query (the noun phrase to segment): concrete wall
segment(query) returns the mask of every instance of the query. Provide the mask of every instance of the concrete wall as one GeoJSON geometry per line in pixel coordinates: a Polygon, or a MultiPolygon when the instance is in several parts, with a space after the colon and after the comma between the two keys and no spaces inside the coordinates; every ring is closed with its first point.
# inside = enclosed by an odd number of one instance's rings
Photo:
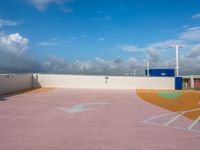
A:
{"type": "Polygon", "coordinates": [[[39,87],[37,86],[46,87],[51,87],[72,88],[95,88],[120,89],[173,89],[175,88],[174,83],[174,77],[137,77],[117,76],[109,76],[109,78],[106,84],[106,81],[105,76],[92,76],[72,75],[59,75],[35,74],[33,75],[34,79],[34,87],[39,87]]]}
{"type": "Polygon", "coordinates": [[[29,74],[2,74],[4,75],[0,75],[0,94],[3,94],[17,91],[26,89],[30,89],[33,87],[50,87],[71,88],[82,88],[111,89],[174,89],[174,78],[172,77],[138,77],[116,76],[109,76],[109,78],[106,83],[106,81],[105,76],[93,76],[71,75],[59,75],[33,74],[35,75],[29,74]]]}
{"type": "Polygon", "coordinates": [[[8,75],[4,74],[0,74],[0,94],[3,94],[17,91],[21,90],[28,89],[32,88],[32,74],[6,74],[8,75]]]}

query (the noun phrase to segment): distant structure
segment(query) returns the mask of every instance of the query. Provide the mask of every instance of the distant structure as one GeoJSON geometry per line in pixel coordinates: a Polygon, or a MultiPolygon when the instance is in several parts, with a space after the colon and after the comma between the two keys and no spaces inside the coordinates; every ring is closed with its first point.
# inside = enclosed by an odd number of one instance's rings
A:
{"type": "Polygon", "coordinates": [[[191,89],[189,88],[196,89],[200,89],[200,75],[192,75],[190,76],[183,76],[183,87],[186,89],[191,89]]]}
{"type": "Polygon", "coordinates": [[[146,76],[155,77],[174,77],[175,75],[175,70],[173,69],[147,69],[149,70],[145,70],[145,74],[146,76]]]}

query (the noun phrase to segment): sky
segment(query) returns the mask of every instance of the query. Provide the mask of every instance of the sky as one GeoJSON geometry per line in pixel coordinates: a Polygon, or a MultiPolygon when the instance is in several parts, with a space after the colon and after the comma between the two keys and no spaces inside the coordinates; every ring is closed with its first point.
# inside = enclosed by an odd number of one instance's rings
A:
{"type": "Polygon", "coordinates": [[[134,68],[137,75],[144,75],[144,71],[146,66],[146,62],[150,60],[150,68],[175,68],[175,48],[169,48],[169,45],[176,44],[183,44],[185,48],[181,48],[179,52],[180,70],[180,75],[200,74],[200,0],[9,0],[3,1],[0,1],[0,73],[17,73],[38,72],[42,73],[75,74],[112,75],[133,75],[134,68]]]}

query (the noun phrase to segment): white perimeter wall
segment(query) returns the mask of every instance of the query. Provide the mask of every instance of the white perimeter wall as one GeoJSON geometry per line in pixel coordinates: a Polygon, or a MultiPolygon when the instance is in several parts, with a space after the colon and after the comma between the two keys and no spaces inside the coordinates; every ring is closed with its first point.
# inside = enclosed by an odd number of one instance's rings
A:
{"type": "Polygon", "coordinates": [[[62,75],[38,74],[34,74],[34,85],[35,87],[39,85],[42,87],[50,87],[71,88],[90,88],[117,89],[175,89],[174,81],[174,77],[137,77],[117,76],[109,76],[108,82],[106,84],[105,77],[106,76],[93,76],[73,75],[62,75]]]}
{"type": "Polygon", "coordinates": [[[0,94],[4,94],[6,93],[13,92],[21,90],[28,89],[32,88],[32,74],[7,74],[9,75],[4,74],[0,74],[0,94]]]}

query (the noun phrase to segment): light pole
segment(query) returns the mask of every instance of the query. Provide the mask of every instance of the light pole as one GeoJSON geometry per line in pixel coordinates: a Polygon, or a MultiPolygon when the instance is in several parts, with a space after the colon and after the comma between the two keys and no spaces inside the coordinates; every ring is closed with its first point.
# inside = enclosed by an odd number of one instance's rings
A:
{"type": "Polygon", "coordinates": [[[149,76],[150,63],[151,62],[147,61],[147,76],[149,76]]]}
{"type": "Polygon", "coordinates": [[[179,48],[183,48],[184,46],[185,45],[181,45],[175,44],[177,45],[171,45],[168,47],[172,48],[175,48],[176,50],[176,76],[179,76],[179,48]]]}

